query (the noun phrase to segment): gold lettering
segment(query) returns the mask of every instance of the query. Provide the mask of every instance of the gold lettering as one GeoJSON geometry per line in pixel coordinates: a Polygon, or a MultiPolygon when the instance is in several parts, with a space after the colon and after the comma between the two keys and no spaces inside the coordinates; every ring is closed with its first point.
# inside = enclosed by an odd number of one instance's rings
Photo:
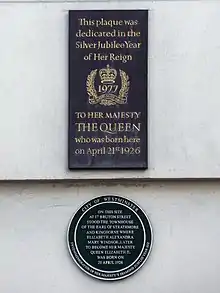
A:
{"type": "Polygon", "coordinates": [[[76,37],[80,38],[84,37],[91,38],[101,37],[105,37],[109,38],[110,37],[115,38],[116,36],[116,31],[114,28],[114,30],[110,32],[111,31],[106,32],[102,31],[96,31],[89,29],[86,31],[82,31],[80,28],[76,33],[76,37]]]}
{"type": "Polygon", "coordinates": [[[141,43],[134,43],[130,41],[125,41],[126,48],[135,49],[140,48],[141,47],[141,43]]]}
{"type": "Polygon", "coordinates": [[[103,42],[99,41],[97,43],[97,49],[121,49],[125,48],[130,49],[138,49],[140,48],[142,43],[138,43],[129,41],[118,42],[114,40],[115,41],[109,41],[107,40],[103,42]]]}
{"type": "Polygon", "coordinates": [[[140,131],[141,125],[141,123],[138,123],[138,126],[134,124],[132,124],[132,131],[135,131],[135,129],[138,131],[140,131]]]}
{"type": "Polygon", "coordinates": [[[82,132],[88,131],[88,132],[92,131],[95,132],[99,131],[112,133],[119,132],[123,132],[123,131],[127,132],[131,132],[140,131],[141,123],[133,124],[135,123],[125,123],[121,122],[119,123],[99,123],[101,124],[95,123],[75,123],[76,127],[77,127],[77,131],[82,132]]]}
{"type": "MultiPolygon", "coordinates": [[[[120,132],[124,131],[125,129],[125,125],[128,123],[118,123],[118,129],[116,129],[120,132]]],[[[130,123],[129,122],[129,124],[130,124],[130,123]]]]}
{"type": "Polygon", "coordinates": [[[106,20],[103,18],[99,19],[101,20],[96,20],[96,27],[103,26],[108,26],[112,27],[115,26],[119,26],[123,25],[123,21],[121,20],[106,20]]]}
{"type": "Polygon", "coordinates": [[[104,146],[98,149],[99,148],[88,148],[87,153],[89,155],[94,156],[94,157],[98,155],[102,155],[106,154],[106,150],[104,146]]]}
{"type": "Polygon", "coordinates": [[[128,118],[133,119],[139,119],[141,116],[141,112],[86,112],[75,112],[76,118],[79,119],[87,118],[92,119],[92,118],[105,119],[124,119],[128,118]]]}
{"type": "Polygon", "coordinates": [[[83,132],[88,131],[88,132],[92,131],[96,132],[94,131],[98,131],[98,124],[96,123],[75,123],[76,127],[77,127],[77,131],[80,132],[80,131],[83,132]]]}
{"type": "Polygon", "coordinates": [[[103,118],[103,112],[88,112],[87,114],[87,118],[103,118]]]}
{"type": "Polygon", "coordinates": [[[93,55],[93,59],[96,60],[108,60],[108,55],[104,55],[99,53],[94,53],[93,55]]]}
{"type": "Polygon", "coordinates": [[[77,41],[76,44],[76,48],[83,49],[95,49],[97,45],[96,43],[90,43],[83,41],[77,41]]]}
{"type": "Polygon", "coordinates": [[[95,21],[93,20],[84,18],[80,18],[79,21],[80,25],[83,26],[91,26],[95,24],[95,21]]]}
{"type": "Polygon", "coordinates": [[[126,63],[128,61],[132,61],[133,59],[132,55],[124,55],[120,54],[110,53],[109,56],[109,60],[112,61],[122,61],[122,63],[126,63]]]}

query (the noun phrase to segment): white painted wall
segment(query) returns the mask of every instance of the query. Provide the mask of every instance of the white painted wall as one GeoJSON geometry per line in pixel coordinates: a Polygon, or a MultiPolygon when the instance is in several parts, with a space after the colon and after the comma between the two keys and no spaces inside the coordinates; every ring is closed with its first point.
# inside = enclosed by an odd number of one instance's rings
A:
{"type": "Polygon", "coordinates": [[[0,184],[0,293],[7,293],[58,293],[62,292],[69,293],[84,293],[89,292],[104,293],[141,293],[145,292],[152,293],[220,293],[220,256],[219,252],[220,242],[220,194],[219,183],[162,183],[158,182],[144,185],[93,185],[77,186],[61,184],[0,184]],[[96,280],[83,273],[75,264],[69,255],[66,243],[66,230],[71,216],[83,202],[100,195],[112,193],[127,197],[137,202],[146,212],[150,218],[154,233],[154,244],[150,257],[142,268],[134,275],[124,280],[113,283],[96,280]]]}
{"type": "MultiPolygon", "coordinates": [[[[219,109],[220,77],[220,1],[180,1],[102,2],[83,2],[20,0],[0,1],[0,180],[9,179],[40,179],[133,178],[207,178],[220,176],[220,138],[218,128],[220,121],[219,109]],[[149,156],[150,162],[148,171],[121,172],[67,171],[67,10],[72,9],[122,9],[149,8],[149,156]]],[[[58,293],[62,292],[131,293],[220,293],[219,273],[220,269],[220,193],[219,182],[185,182],[168,183],[158,182],[143,184],[117,184],[101,185],[86,181],[80,185],[43,183],[0,183],[0,293],[58,293]],[[82,203],[93,197],[108,193],[117,194],[134,200],[144,209],[150,218],[154,233],[154,244],[151,255],[145,265],[133,276],[125,280],[112,283],[95,280],[80,271],[69,255],[66,243],[66,230],[71,216],[82,203]]]]}
{"type": "Polygon", "coordinates": [[[220,137],[219,133],[220,115],[220,37],[219,33],[220,21],[220,1],[164,1],[98,2],[34,1],[9,1],[0,2],[0,141],[0,179],[29,179],[100,178],[146,177],[153,178],[179,178],[220,177],[220,137]],[[71,9],[123,9],[150,8],[149,21],[149,171],[106,172],[82,171],[68,172],[67,167],[67,106],[68,102],[67,83],[67,12],[71,9]]]}

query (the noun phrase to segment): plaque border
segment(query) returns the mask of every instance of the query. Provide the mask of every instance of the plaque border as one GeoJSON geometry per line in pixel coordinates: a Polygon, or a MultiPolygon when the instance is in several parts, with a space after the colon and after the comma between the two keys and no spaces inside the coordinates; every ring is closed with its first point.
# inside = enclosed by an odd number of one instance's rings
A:
{"type": "Polygon", "coordinates": [[[85,261],[81,255],[79,251],[78,246],[76,240],[76,231],[78,227],[79,222],[85,213],[86,213],[95,206],[104,204],[113,203],[113,201],[110,201],[106,202],[98,203],[92,206],[87,210],[83,213],[77,221],[74,233],[74,239],[75,245],[77,252],[81,258],[82,259],[83,259],[86,264],[91,267],[95,270],[106,273],[115,273],[120,272],[129,268],[133,265],[134,265],[136,261],[140,258],[144,250],[146,243],[146,233],[144,225],[138,214],[129,207],[124,204],[120,203],[120,205],[122,205],[126,207],[132,211],[134,213],[135,213],[141,224],[143,228],[144,236],[144,242],[140,253],[135,261],[126,267],[122,269],[116,271],[112,271],[108,272],[109,271],[100,270],[94,267],[85,261]]]}
{"type": "MultiPolygon", "coordinates": [[[[112,281],[121,280],[126,278],[132,275],[138,271],[144,264],[149,257],[152,249],[154,239],[153,235],[153,231],[151,223],[147,215],[141,207],[135,202],[125,197],[119,196],[120,195],[106,194],[108,195],[103,195],[96,197],[94,197],[90,200],[85,202],[77,208],[76,212],[74,213],[69,222],[67,230],[67,244],[69,252],[71,256],[71,257],[79,268],[85,273],[94,278],[105,281],[112,281]],[[143,258],[143,253],[147,250],[146,257],[145,255],[143,261],[131,271],[127,274],[113,278],[109,278],[96,275],[91,273],[87,270],[81,265],[80,266],[79,262],[84,263],[86,263],[86,266],[90,268],[94,271],[100,271],[106,274],[114,274],[118,272],[118,271],[107,272],[105,271],[99,270],[95,268],[95,269],[90,265],[82,258],[80,254],[79,254],[78,258],[79,256],[80,261],[77,261],[72,251],[70,246],[69,235],[71,225],[74,218],[80,210],[81,209],[87,204],[91,202],[106,197],[114,197],[122,199],[132,203],[133,204],[140,210],[142,214],[146,219],[149,226],[149,228],[151,236],[151,240],[149,248],[147,247],[146,246],[146,235],[145,226],[141,218],[141,223],[144,228],[145,242],[142,248],[142,250],[138,257],[132,264],[121,270],[119,271],[121,272],[125,271],[139,262],[142,256],[143,258]]],[[[115,201],[107,201],[102,203],[116,203],[120,205],[122,204],[122,203],[115,201]]],[[[85,211],[85,213],[91,208],[99,204],[100,203],[94,203],[90,208],[85,211]]],[[[76,229],[74,229],[74,243],[75,241],[75,233],[76,229]]],[[[84,215],[84,212],[82,212],[82,215],[84,215]]],[[[77,224],[79,220],[78,218],[77,222],[77,224]]],[[[128,206],[124,205],[125,206],[128,208],[128,206]]],[[[79,252],[76,249],[77,253],[79,252]]],[[[133,211],[135,214],[137,213],[133,211]]],[[[74,245],[75,247],[75,242],[74,245]]]]}

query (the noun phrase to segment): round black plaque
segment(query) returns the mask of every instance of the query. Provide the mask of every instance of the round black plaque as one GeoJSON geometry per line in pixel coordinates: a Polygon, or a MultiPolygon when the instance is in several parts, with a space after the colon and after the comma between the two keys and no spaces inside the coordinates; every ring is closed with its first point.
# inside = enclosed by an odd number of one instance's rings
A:
{"type": "Polygon", "coordinates": [[[150,252],[152,244],[152,230],[149,220],[141,208],[135,203],[125,198],[112,195],[108,195],[95,198],[80,207],[71,220],[68,229],[67,241],[69,250],[72,257],[78,266],[86,273],[93,277],[104,280],[117,280],[125,278],[136,272],[145,262],[150,252]]]}

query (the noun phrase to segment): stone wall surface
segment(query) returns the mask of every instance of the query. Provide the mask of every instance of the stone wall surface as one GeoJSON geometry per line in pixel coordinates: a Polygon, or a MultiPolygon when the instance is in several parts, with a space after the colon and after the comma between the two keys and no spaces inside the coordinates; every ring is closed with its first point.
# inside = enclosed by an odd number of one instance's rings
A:
{"type": "Polygon", "coordinates": [[[219,77],[220,47],[219,29],[220,23],[220,1],[128,1],[88,2],[44,1],[5,1],[0,1],[0,36],[1,40],[0,55],[0,135],[1,139],[0,156],[0,180],[46,179],[145,178],[218,178],[220,173],[220,139],[218,127],[220,123],[219,109],[220,103],[219,95],[220,89],[219,77]],[[70,172],[67,168],[68,78],[68,60],[67,56],[68,32],[68,12],[72,9],[149,9],[149,120],[149,171],[122,171],[112,172],[94,171],[70,172]]]}
{"type": "Polygon", "coordinates": [[[140,293],[144,292],[155,293],[208,293],[219,293],[220,287],[219,273],[220,267],[220,257],[219,253],[220,237],[219,217],[220,213],[220,191],[218,182],[202,183],[179,182],[173,183],[163,182],[139,184],[125,182],[124,184],[95,184],[91,183],[82,185],[62,184],[13,183],[0,185],[0,293],[46,293],[51,292],[58,293],[62,292],[69,293],[104,292],[108,293],[113,292],[140,293]],[[84,273],[73,263],[68,251],[66,241],[66,231],[70,219],[79,206],[86,201],[103,194],[115,194],[129,198],[139,204],[145,211],[150,218],[154,234],[154,244],[149,258],[143,267],[132,276],[124,280],[112,282],[95,280],[84,273]]]}

